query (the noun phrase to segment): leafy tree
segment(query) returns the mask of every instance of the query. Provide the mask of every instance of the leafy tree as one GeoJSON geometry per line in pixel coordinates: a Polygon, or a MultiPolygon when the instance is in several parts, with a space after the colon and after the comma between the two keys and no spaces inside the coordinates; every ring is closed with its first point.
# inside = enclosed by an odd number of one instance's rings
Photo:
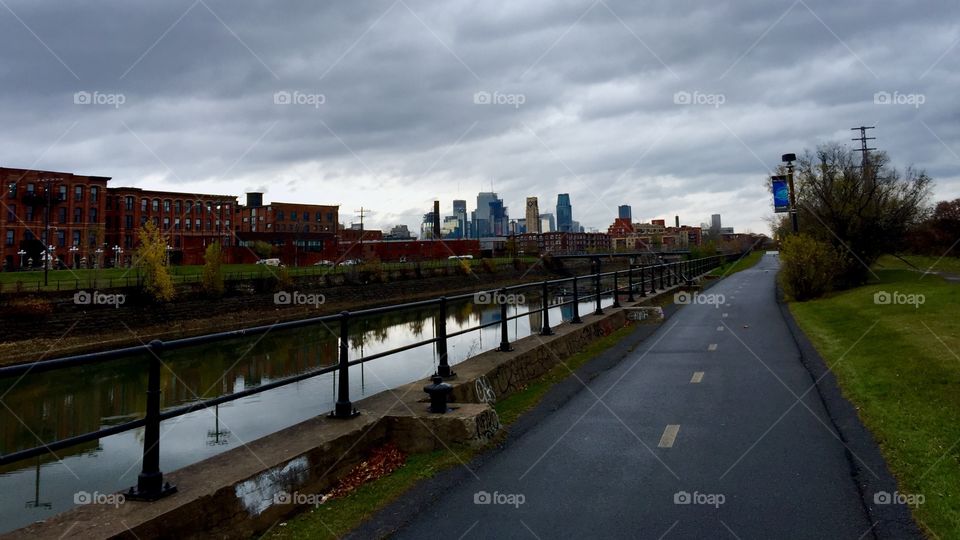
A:
{"type": "Polygon", "coordinates": [[[784,292],[789,299],[803,301],[819,297],[830,290],[839,271],[843,269],[844,255],[828,242],[817,240],[805,234],[787,236],[783,241],[780,252],[781,269],[777,277],[784,292]]]}
{"type": "Polygon", "coordinates": [[[902,173],[892,166],[886,153],[882,152],[871,153],[865,167],[861,168],[861,157],[845,145],[829,143],[818,147],[815,152],[808,151],[799,159],[795,179],[800,230],[816,240],[828,243],[849,255],[843,259],[837,282],[839,286],[854,286],[867,281],[870,266],[882,254],[895,251],[901,247],[905,232],[923,218],[933,180],[923,171],[909,167],[902,173]]]}
{"type": "Polygon", "coordinates": [[[275,247],[267,242],[261,240],[257,240],[252,243],[250,249],[261,259],[270,258],[275,252],[275,247]]]}
{"type": "Polygon", "coordinates": [[[136,251],[135,259],[138,267],[144,273],[143,288],[156,302],[167,302],[173,299],[175,292],[172,280],[166,265],[166,249],[167,243],[166,239],[152,221],[147,221],[138,232],[138,236],[140,244],[136,251]]]}
{"type": "Polygon", "coordinates": [[[207,246],[204,257],[205,262],[202,274],[202,286],[205,293],[211,296],[221,296],[224,292],[224,280],[222,272],[223,254],[221,246],[219,242],[214,242],[207,246]]]}

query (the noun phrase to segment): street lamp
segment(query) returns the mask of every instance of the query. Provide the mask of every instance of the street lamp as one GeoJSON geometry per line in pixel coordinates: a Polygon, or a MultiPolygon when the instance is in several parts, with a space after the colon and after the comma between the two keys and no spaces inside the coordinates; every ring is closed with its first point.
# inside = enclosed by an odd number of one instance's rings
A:
{"type": "Polygon", "coordinates": [[[165,260],[166,266],[170,267],[170,258],[171,252],[174,248],[168,244],[165,247],[166,256],[165,260]]]}
{"type": "Polygon", "coordinates": [[[120,257],[123,252],[122,248],[118,245],[116,245],[111,249],[114,251],[115,255],[114,263],[114,267],[119,267],[120,263],[120,257]]]}
{"type": "Polygon", "coordinates": [[[96,268],[99,269],[102,265],[102,259],[103,249],[98,247],[95,251],[96,257],[96,268]]]}
{"type": "Polygon", "coordinates": [[[786,163],[790,203],[790,212],[793,233],[795,234],[799,233],[798,213],[797,213],[793,174],[794,172],[794,167],[793,162],[796,161],[796,155],[793,153],[782,154],[782,162],[786,163]]]}
{"type": "Polygon", "coordinates": [[[75,245],[74,245],[69,248],[69,251],[71,254],[72,267],[76,268],[78,266],[77,263],[77,254],[79,251],[79,247],[75,245]]]}
{"type": "Polygon", "coordinates": [[[24,258],[27,253],[25,250],[21,249],[16,253],[20,256],[20,268],[22,271],[24,264],[24,258]]]}

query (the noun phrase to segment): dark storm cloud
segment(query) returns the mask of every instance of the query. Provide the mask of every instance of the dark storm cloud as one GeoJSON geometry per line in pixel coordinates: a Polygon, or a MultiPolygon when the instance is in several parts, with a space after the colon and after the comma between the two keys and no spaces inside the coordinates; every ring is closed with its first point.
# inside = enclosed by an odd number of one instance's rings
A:
{"type": "Polygon", "coordinates": [[[694,225],[716,211],[726,215],[725,224],[762,230],[771,206],[761,181],[784,152],[798,152],[824,141],[850,139],[852,125],[877,125],[878,144],[901,166],[915,162],[937,176],[939,198],[960,196],[957,114],[957,8],[936,3],[729,2],[723,3],[598,1],[473,3],[400,1],[255,3],[218,1],[50,3],[5,0],[0,10],[2,165],[56,169],[112,176],[119,183],[242,194],[245,189],[267,188],[267,199],[343,203],[343,221],[350,222],[353,208],[374,208],[374,225],[415,224],[436,197],[447,212],[453,197],[474,201],[477,191],[495,187],[516,217],[522,217],[524,196],[539,195],[541,211],[552,211],[557,192],[571,192],[576,219],[588,226],[606,227],[619,203],[633,204],[636,218],[681,216],[694,225]],[[76,91],[123,97],[120,106],[73,103],[76,91]],[[874,103],[878,91],[904,102],[922,95],[922,105],[874,103]],[[500,103],[474,103],[481,93],[500,103]]]}

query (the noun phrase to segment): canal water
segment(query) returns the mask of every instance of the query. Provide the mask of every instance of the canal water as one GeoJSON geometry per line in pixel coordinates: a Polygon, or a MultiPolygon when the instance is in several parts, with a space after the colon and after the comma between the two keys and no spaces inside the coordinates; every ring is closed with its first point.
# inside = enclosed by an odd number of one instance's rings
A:
{"type": "MultiPolygon", "coordinates": [[[[104,363],[0,381],[0,453],[5,454],[143,417],[146,386],[146,358],[133,357],[104,363]]],[[[163,409],[235,392],[338,363],[338,324],[267,333],[267,334],[165,353],[161,380],[163,409]]],[[[141,428],[0,468],[0,534],[48,518],[98,494],[110,494],[137,484],[144,434],[141,428]]],[[[336,373],[330,373],[162,422],[160,462],[162,472],[173,471],[331,410],[336,400],[336,373]]],[[[351,360],[434,337],[435,313],[434,309],[417,309],[352,320],[349,339],[351,360]]],[[[353,402],[388,389],[427,377],[436,371],[437,359],[433,345],[426,345],[350,367],[350,395],[353,402]]],[[[499,345],[500,324],[448,339],[449,364],[453,365],[499,345]]],[[[499,320],[499,307],[465,301],[448,305],[447,333],[499,320]]],[[[540,330],[541,315],[520,304],[509,308],[509,314],[529,314],[509,322],[510,341],[540,330]]],[[[572,317],[572,306],[555,306],[549,311],[552,324],[572,317]]],[[[580,313],[591,313],[594,301],[580,302],[580,313]]],[[[540,300],[527,296],[527,302],[536,310],[540,300]]]]}

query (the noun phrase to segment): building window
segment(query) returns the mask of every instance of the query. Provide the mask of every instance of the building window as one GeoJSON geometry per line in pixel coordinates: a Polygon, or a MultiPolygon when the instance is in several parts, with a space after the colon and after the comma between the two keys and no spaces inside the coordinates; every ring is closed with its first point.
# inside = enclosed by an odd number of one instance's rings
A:
{"type": "Polygon", "coordinates": [[[224,221],[224,225],[226,230],[229,230],[231,226],[231,220],[228,219],[224,221]]]}
{"type": "Polygon", "coordinates": [[[164,200],[163,203],[163,209],[165,213],[169,213],[171,209],[171,201],[169,200],[164,200]]]}
{"type": "Polygon", "coordinates": [[[284,214],[282,211],[278,210],[276,213],[276,221],[280,222],[284,221],[284,214]]]}
{"type": "Polygon", "coordinates": [[[158,212],[160,207],[160,203],[159,199],[153,199],[152,202],[151,208],[153,212],[158,212]]]}
{"type": "Polygon", "coordinates": [[[11,198],[16,198],[17,192],[17,183],[13,182],[8,185],[8,197],[11,198]]]}
{"type": "Polygon", "coordinates": [[[57,246],[60,247],[64,247],[65,245],[65,231],[61,230],[57,230],[56,233],[56,238],[57,246]]]}
{"type": "Polygon", "coordinates": [[[188,217],[185,221],[185,230],[190,231],[192,228],[192,219],[188,217]]]}
{"type": "Polygon", "coordinates": [[[82,208],[78,208],[80,207],[74,209],[74,223],[78,223],[76,224],[82,223],[82,208]]]}
{"type": "Polygon", "coordinates": [[[164,217],[163,220],[163,230],[165,231],[169,229],[170,225],[170,218],[168,217],[164,217]]]}
{"type": "Polygon", "coordinates": [[[79,246],[80,244],[81,236],[81,232],[79,231],[73,231],[72,236],[72,243],[71,245],[75,246],[79,246]]]}
{"type": "Polygon", "coordinates": [[[67,186],[63,185],[61,185],[58,189],[58,201],[62,202],[67,200],[67,186]]]}
{"type": "Polygon", "coordinates": [[[26,206],[25,209],[25,221],[29,222],[34,220],[34,208],[31,206],[26,206]]]}
{"type": "Polygon", "coordinates": [[[148,208],[148,199],[144,198],[140,200],[140,208],[141,212],[146,212],[148,208]]]}
{"type": "Polygon", "coordinates": [[[181,219],[178,217],[174,219],[174,230],[179,231],[181,227],[181,219]]]}
{"type": "Polygon", "coordinates": [[[297,221],[298,217],[297,213],[295,211],[291,211],[290,213],[290,217],[291,221],[297,221]]]}
{"type": "Polygon", "coordinates": [[[211,231],[213,230],[212,225],[212,221],[208,219],[206,222],[206,229],[207,231],[211,231]]]}
{"type": "Polygon", "coordinates": [[[97,208],[90,208],[89,211],[89,223],[93,224],[98,223],[98,213],[97,208]]]}
{"type": "Polygon", "coordinates": [[[125,235],[124,242],[124,247],[129,250],[132,246],[132,236],[130,235],[125,235]]]}
{"type": "Polygon", "coordinates": [[[334,220],[334,215],[332,212],[328,212],[327,215],[327,222],[332,223],[334,220]]]}
{"type": "Polygon", "coordinates": [[[182,201],[177,199],[174,203],[175,213],[177,214],[181,214],[182,212],[182,201]]]}
{"type": "Polygon", "coordinates": [[[125,197],[125,209],[128,211],[132,211],[134,208],[134,197],[130,196],[126,196],[128,197],[125,197]]]}
{"type": "Polygon", "coordinates": [[[7,208],[7,220],[8,222],[12,222],[16,221],[16,206],[14,205],[9,205],[7,208]]]}
{"type": "Polygon", "coordinates": [[[185,213],[190,214],[193,210],[193,201],[188,200],[185,204],[185,213]]]}
{"type": "Polygon", "coordinates": [[[31,183],[27,183],[26,188],[26,193],[31,196],[35,194],[35,184],[31,183]]]}
{"type": "Polygon", "coordinates": [[[6,233],[6,245],[9,246],[13,246],[15,242],[14,231],[12,230],[7,230],[6,233]]]}
{"type": "Polygon", "coordinates": [[[98,198],[99,190],[97,186],[91,186],[90,189],[90,203],[94,203],[98,202],[98,198]]]}
{"type": "Polygon", "coordinates": [[[133,216],[131,215],[125,215],[125,228],[128,229],[132,229],[133,227],[133,216]]]}
{"type": "Polygon", "coordinates": [[[79,202],[83,200],[83,186],[81,185],[77,185],[75,186],[74,187],[74,201],[79,202]]]}

